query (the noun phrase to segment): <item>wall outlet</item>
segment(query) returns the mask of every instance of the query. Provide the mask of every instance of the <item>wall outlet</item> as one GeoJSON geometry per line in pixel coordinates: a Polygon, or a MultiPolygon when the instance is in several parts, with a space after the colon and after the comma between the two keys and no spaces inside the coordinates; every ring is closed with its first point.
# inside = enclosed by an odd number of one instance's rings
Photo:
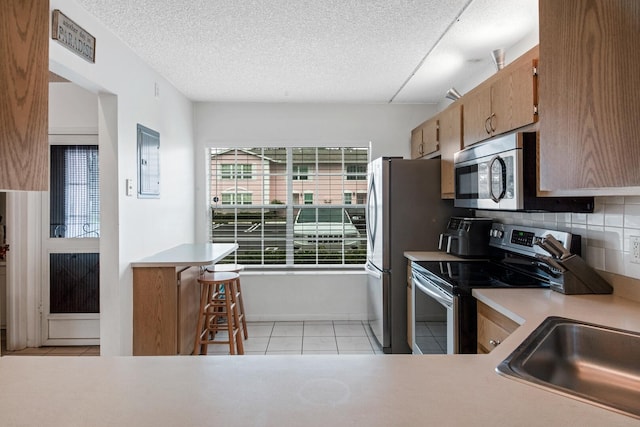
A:
{"type": "Polygon", "coordinates": [[[630,262],[633,263],[640,264],[640,236],[630,236],[630,262]]]}

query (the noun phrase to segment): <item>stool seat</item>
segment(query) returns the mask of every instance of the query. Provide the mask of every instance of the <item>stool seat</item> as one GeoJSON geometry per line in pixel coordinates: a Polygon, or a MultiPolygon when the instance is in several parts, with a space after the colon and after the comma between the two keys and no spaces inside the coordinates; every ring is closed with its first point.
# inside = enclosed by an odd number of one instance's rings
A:
{"type": "Polygon", "coordinates": [[[213,264],[213,265],[206,267],[206,271],[209,272],[233,272],[238,273],[243,270],[244,270],[244,265],[238,264],[213,264]]]}
{"type": "Polygon", "coordinates": [[[239,274],[234,272],[206,272],[198,277],[198,281],[202,283],[210,282],[212,283],[219,284],[233,280],[239,279],[239,274]]]}
{"type": "Polygon", "coordinates": [[[209,273],[205,272],[198,279],[201,289],[201,297],[193,354],[206,354],[208,345],[215,344],[229,344],[230,354],[245,354],[242,339],[239,335],[241,328],[239,310],[237,285],[239,281],[239,274],[232,272],[225,272],[209,273]],[[215,339],[217,332],[227,331],[227,340],[215,339]]]}

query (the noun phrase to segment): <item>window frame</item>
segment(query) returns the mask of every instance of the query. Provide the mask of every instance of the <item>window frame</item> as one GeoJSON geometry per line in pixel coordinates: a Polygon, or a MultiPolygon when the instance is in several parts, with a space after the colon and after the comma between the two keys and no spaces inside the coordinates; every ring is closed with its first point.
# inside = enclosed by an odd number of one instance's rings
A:
{"type": "MultiPolygon", "coordinates": [[[[359,193],[367,191],[366,183],[354,185],[346,183],[350,176],[347,172],[347,166],[357,164],[366,171],[370,160],[371,150],[369,146],[346,146],[342,147],[326,146],[305,147],[281,146],[256,146],[249,148],[239,145],[235,147],[206,147],[209,160],[207,167],[207,196],[209,242],[230,242],[215,235],[214,230],[220,226],[216,222],[216,215],[230,215],[235,224],[233,242],[240,244],[240,249],[221,262],[238,262],[251,269],[361,268],[366,261],[366,227],[364,223],[366,204],[344,203],[345,192],[359,193]],[[318,234],[314,249],[315,261],[300,261],[298,257],[299,248],[295,248],[293,227],[296,212],[301,208],[326,207],[327,202],[332,207],[343,209],[349,217],[355,215],[359,233],[357,246],[345,247],[346,241],[352,241],[354,237],[347,235],[344,227],[340,238],[342,247],[329,251],[329,261],[323,260],[321,250],[328,250],[324,241],[318,234]],[[274,175],[286,179],[286,200],[276,200],[282,196],[282,187],[276,193],[266,192],[254,195],[254,204],[222,204],[215,194],[221,194],[220,182],[215,182],[216,178],[221,179],[220,166],[234,160],[238,165],[247,159],[246,154],[253,155],[265,162],[261,166],[250,161],[256,168],[251,177],[259,185],[270,186],[266,182],[274,175]],[[268,228],[267,214],[274,211],[281,212],[282,217],[286,219],[286,232],[278,231],[277,238],[281,239],[280,250],[286,252],[286,260],[277,259],[273,263],[264,253],[269,250],[266,236],[268,232],[263,232],[256,246],[258,260],[256,264],[239,259],[238,254],[242,248],[242,229],[240,215],[253,220],[243,220],[245,224],[254,223],[249,231],[260,233],[262,228],[268,228]],[[333,202],[323,198],[318,187],[323,179],[333,180],[329,188],[333,202]],[[277,156],[278,170],[271,170],[273,164],[266,161],[271,153],[277,156]],[[334,166],[320,170],[319,166],[326,162],[334,166]],[[300,157],[308,156],[309,160],[301,162],[300,157]],[[315,152],[315,158],[309,154],[308,150],[315,152]],[[296,193],[300,199],[293,200],[296,193]],[[252,217],[251,210],[257,215],[252,217]],[[299,179],[303,175],[307,179],[299,179]]],[[[240,178],[236,178],[236,193],[242,192],[240,178]]],[[[251,246],[245,246],[245,252],[252,252],[251,246]]],[[[232,185],[227,178],[225,186],[232,185]]]]}

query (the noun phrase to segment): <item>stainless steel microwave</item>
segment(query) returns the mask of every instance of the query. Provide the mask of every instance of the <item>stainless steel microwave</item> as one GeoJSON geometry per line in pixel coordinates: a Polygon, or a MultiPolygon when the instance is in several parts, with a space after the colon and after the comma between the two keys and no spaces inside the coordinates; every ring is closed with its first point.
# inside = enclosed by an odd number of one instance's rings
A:
{"type": "Polygon", "coordinates": [[[456,207],[493,210],[565,212],[593,212],[594,204],[594,197],[537,197],[537,161],[536,156],[537,132],[519,132],[496,137],[484,142],[470,146],[454,154],[455,188],[455,198],[454,203],[456,207]]]}

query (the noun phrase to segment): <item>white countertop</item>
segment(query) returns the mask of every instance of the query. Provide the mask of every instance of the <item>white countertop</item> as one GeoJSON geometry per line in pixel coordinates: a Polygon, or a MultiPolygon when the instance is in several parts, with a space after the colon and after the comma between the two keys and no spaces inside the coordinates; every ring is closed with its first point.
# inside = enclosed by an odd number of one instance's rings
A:
{"type": "Polygon", "coordinates": [[[559,315],[627,329],[640,331],[640,304],[611,295],[597,296],[564,296],[548,290],[532,289],[474,290],[478,298],[502,312],[517,316],[524,323],[489,355],[418,356],[406,355],[198,356],[124,357],[43,357],[9,356],[0,358],[0,423],[3,427],[31,425],[64,426],[183,426],[206,425],[244,426],[414,426],[427,425],[456,426],[639,426],[639,420],[499,376],[494,369],[547,315],[559,315]]]}
{"type": "Polygon", "coordinates": [[[132,267],[159,267],[182,266],[202,266],[211,264],[219,261],[229,254],[237,250],[238,244],[227,244],[203,243],[201,244],[183,244],[148,257],[138,261],[130,263],[132,267]]]}
{"type": "Polygon", "coordinates": [[[444,252],[438,251],[407,251],[403,253],[405,257],[412,261],[460,261],[465,259],[444,252]]]}

